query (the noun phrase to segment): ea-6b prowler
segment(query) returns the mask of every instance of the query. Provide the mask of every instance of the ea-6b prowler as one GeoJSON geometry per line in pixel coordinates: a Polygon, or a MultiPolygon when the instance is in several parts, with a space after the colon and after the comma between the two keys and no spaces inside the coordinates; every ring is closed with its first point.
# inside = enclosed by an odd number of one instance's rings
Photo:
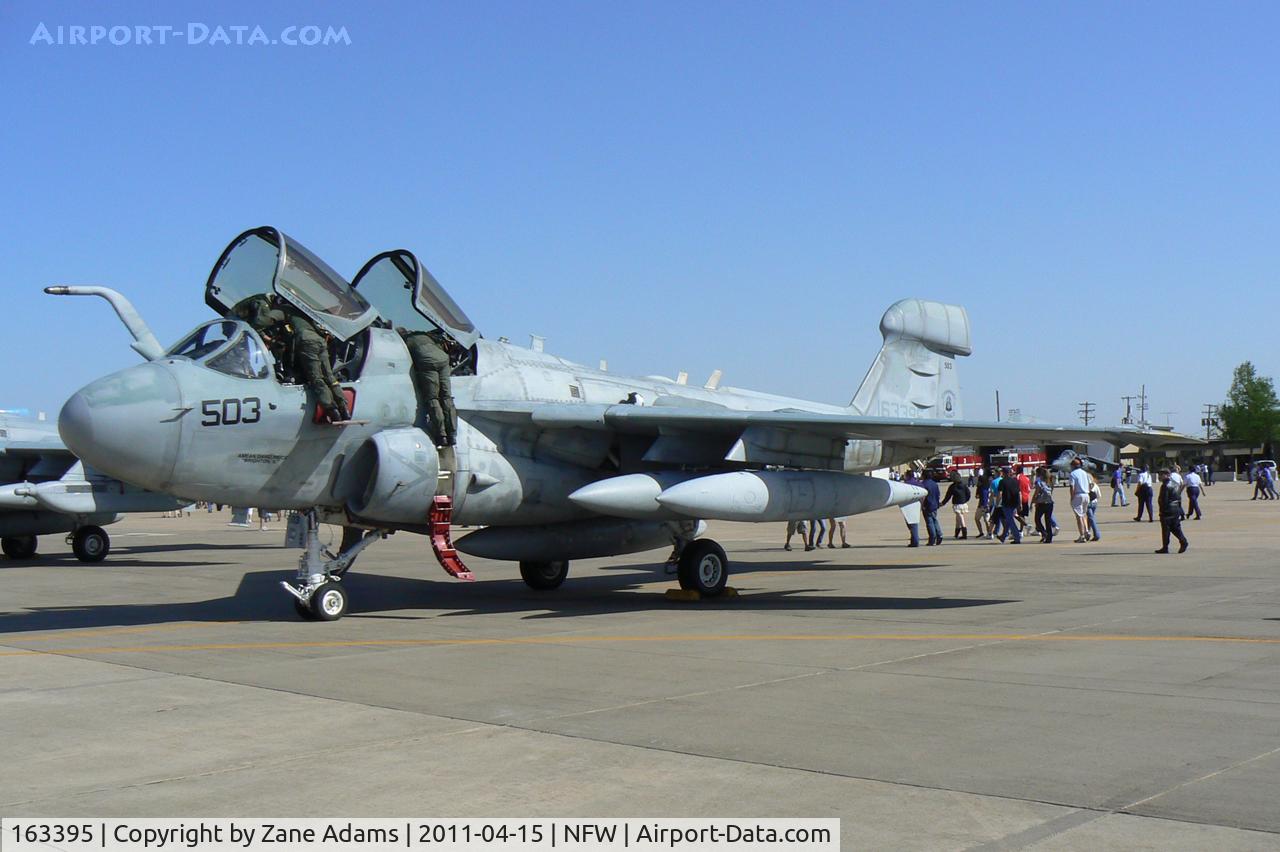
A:
{"type": "Polygon", "coordinates": [[[916,502],[924,492],[917,487],[861,474],[962,443],[1008,443],[1029,439],[1064,442],[1122,435],[1125,441],[1160,443],[1166,435],[1132,430],[977,423],[962,420],[954,357],[971,354],[968,316],[962,307],[912,299],[893,304],[880,320],[884,344],[849,406],[826,405],[718,386],[718,376],[701,388],[659,377],[629,378],[578,365],[543,352],[481,338],[472,322],[409,250],[378,254],[348,283],[316,256],[279,230],[263,226],[241,234],[225,249],[206,282],[206,303],[219,315],[164,351],[122,295],[104,288],[52,287],[48,293],[101,295],[112,301],[147,362],[94,381],[68,399],[58,420],[62,438],[82,459],[119,478],[188,499],[301,510],[307,519],[298,576],[286,585],[303,617],[341,618],[349,601],[341,582],[360,550],[394,530],[427,533],[441,566],[456,577],[472,579],[449,539],[450,522],[483,527],[456,542],[462,553],[519,562],[522,577],[532,589],[554,589],[564,581],[570,561],[671,547],[680,585],[711,597],[724,591],[730,565],[722,546],[700,535],[705,520],[776,521],[848,515],[916,502]],[[287,302],[330,336],[329,356],[354,420],[332,425],[255,329],[232,315],[233,306],[259,293],[287,302]],[[452,385],[459,418],[456,447],[437,448],[422,427],[408,350],[395,328],[442,332],[453,346],[452,385]],[[319,523],[343,525],[342,545],[336,555],[320,547],[319,523]]]}

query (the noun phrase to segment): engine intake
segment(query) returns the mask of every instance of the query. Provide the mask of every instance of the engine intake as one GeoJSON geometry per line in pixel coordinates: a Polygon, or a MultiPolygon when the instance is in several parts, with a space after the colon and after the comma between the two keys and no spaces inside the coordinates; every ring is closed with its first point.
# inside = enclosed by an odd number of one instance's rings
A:
{"type": "Polygon", "coordinates": [[[430,505],[438,486],[439,459],[434,443],[421,429],[411,427],[381,431],[365,441],[352,457],[348,471],[353,487],[346,501],[346,508],[354,517],[391,524],[426,524],[430,505]]]}

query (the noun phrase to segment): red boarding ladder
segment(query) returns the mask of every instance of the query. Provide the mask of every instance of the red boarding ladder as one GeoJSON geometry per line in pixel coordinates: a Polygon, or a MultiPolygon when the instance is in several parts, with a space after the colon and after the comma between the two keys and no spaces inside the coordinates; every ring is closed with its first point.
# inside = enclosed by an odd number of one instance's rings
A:
{"type": "Polygon", "coordinates": [[[439,563],[446,572],[458,579],[466,581],[475,581],[475,575],[464,565],[452,544],[450,532],[452,509],[452,497],[445,495],[437,495],[433,499],[429,514],[432,548],[439,563]]]}

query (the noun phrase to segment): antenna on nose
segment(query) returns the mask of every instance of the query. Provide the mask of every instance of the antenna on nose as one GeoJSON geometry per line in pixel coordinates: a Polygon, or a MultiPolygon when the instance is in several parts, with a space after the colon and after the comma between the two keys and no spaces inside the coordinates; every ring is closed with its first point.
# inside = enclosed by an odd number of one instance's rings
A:
{"type": "Polygon", "coordinates": [[[164,349],[128,299],[120,293],[111,288],[96,286],[55,285],[44,288],[44,293],[52,295],[85,295],[100,296],[110,303],[135,340],[131,347],[150,362],[163,357],[164,349]]]}

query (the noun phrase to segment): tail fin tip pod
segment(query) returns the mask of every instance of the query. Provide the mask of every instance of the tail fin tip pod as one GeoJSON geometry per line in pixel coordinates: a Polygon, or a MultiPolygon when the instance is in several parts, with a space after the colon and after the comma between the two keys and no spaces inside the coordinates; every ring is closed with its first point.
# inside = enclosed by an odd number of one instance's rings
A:
{"type": "Polygon", "coordinates": [[[961,419],[962,413],[955,357],[972,354],[968,314],[962,306],[918,299],[903,299],[890,306],[881,319],[880,328],[884,343],[849,406],[858,413],[867,416],[909,418],[961,419]]]}

